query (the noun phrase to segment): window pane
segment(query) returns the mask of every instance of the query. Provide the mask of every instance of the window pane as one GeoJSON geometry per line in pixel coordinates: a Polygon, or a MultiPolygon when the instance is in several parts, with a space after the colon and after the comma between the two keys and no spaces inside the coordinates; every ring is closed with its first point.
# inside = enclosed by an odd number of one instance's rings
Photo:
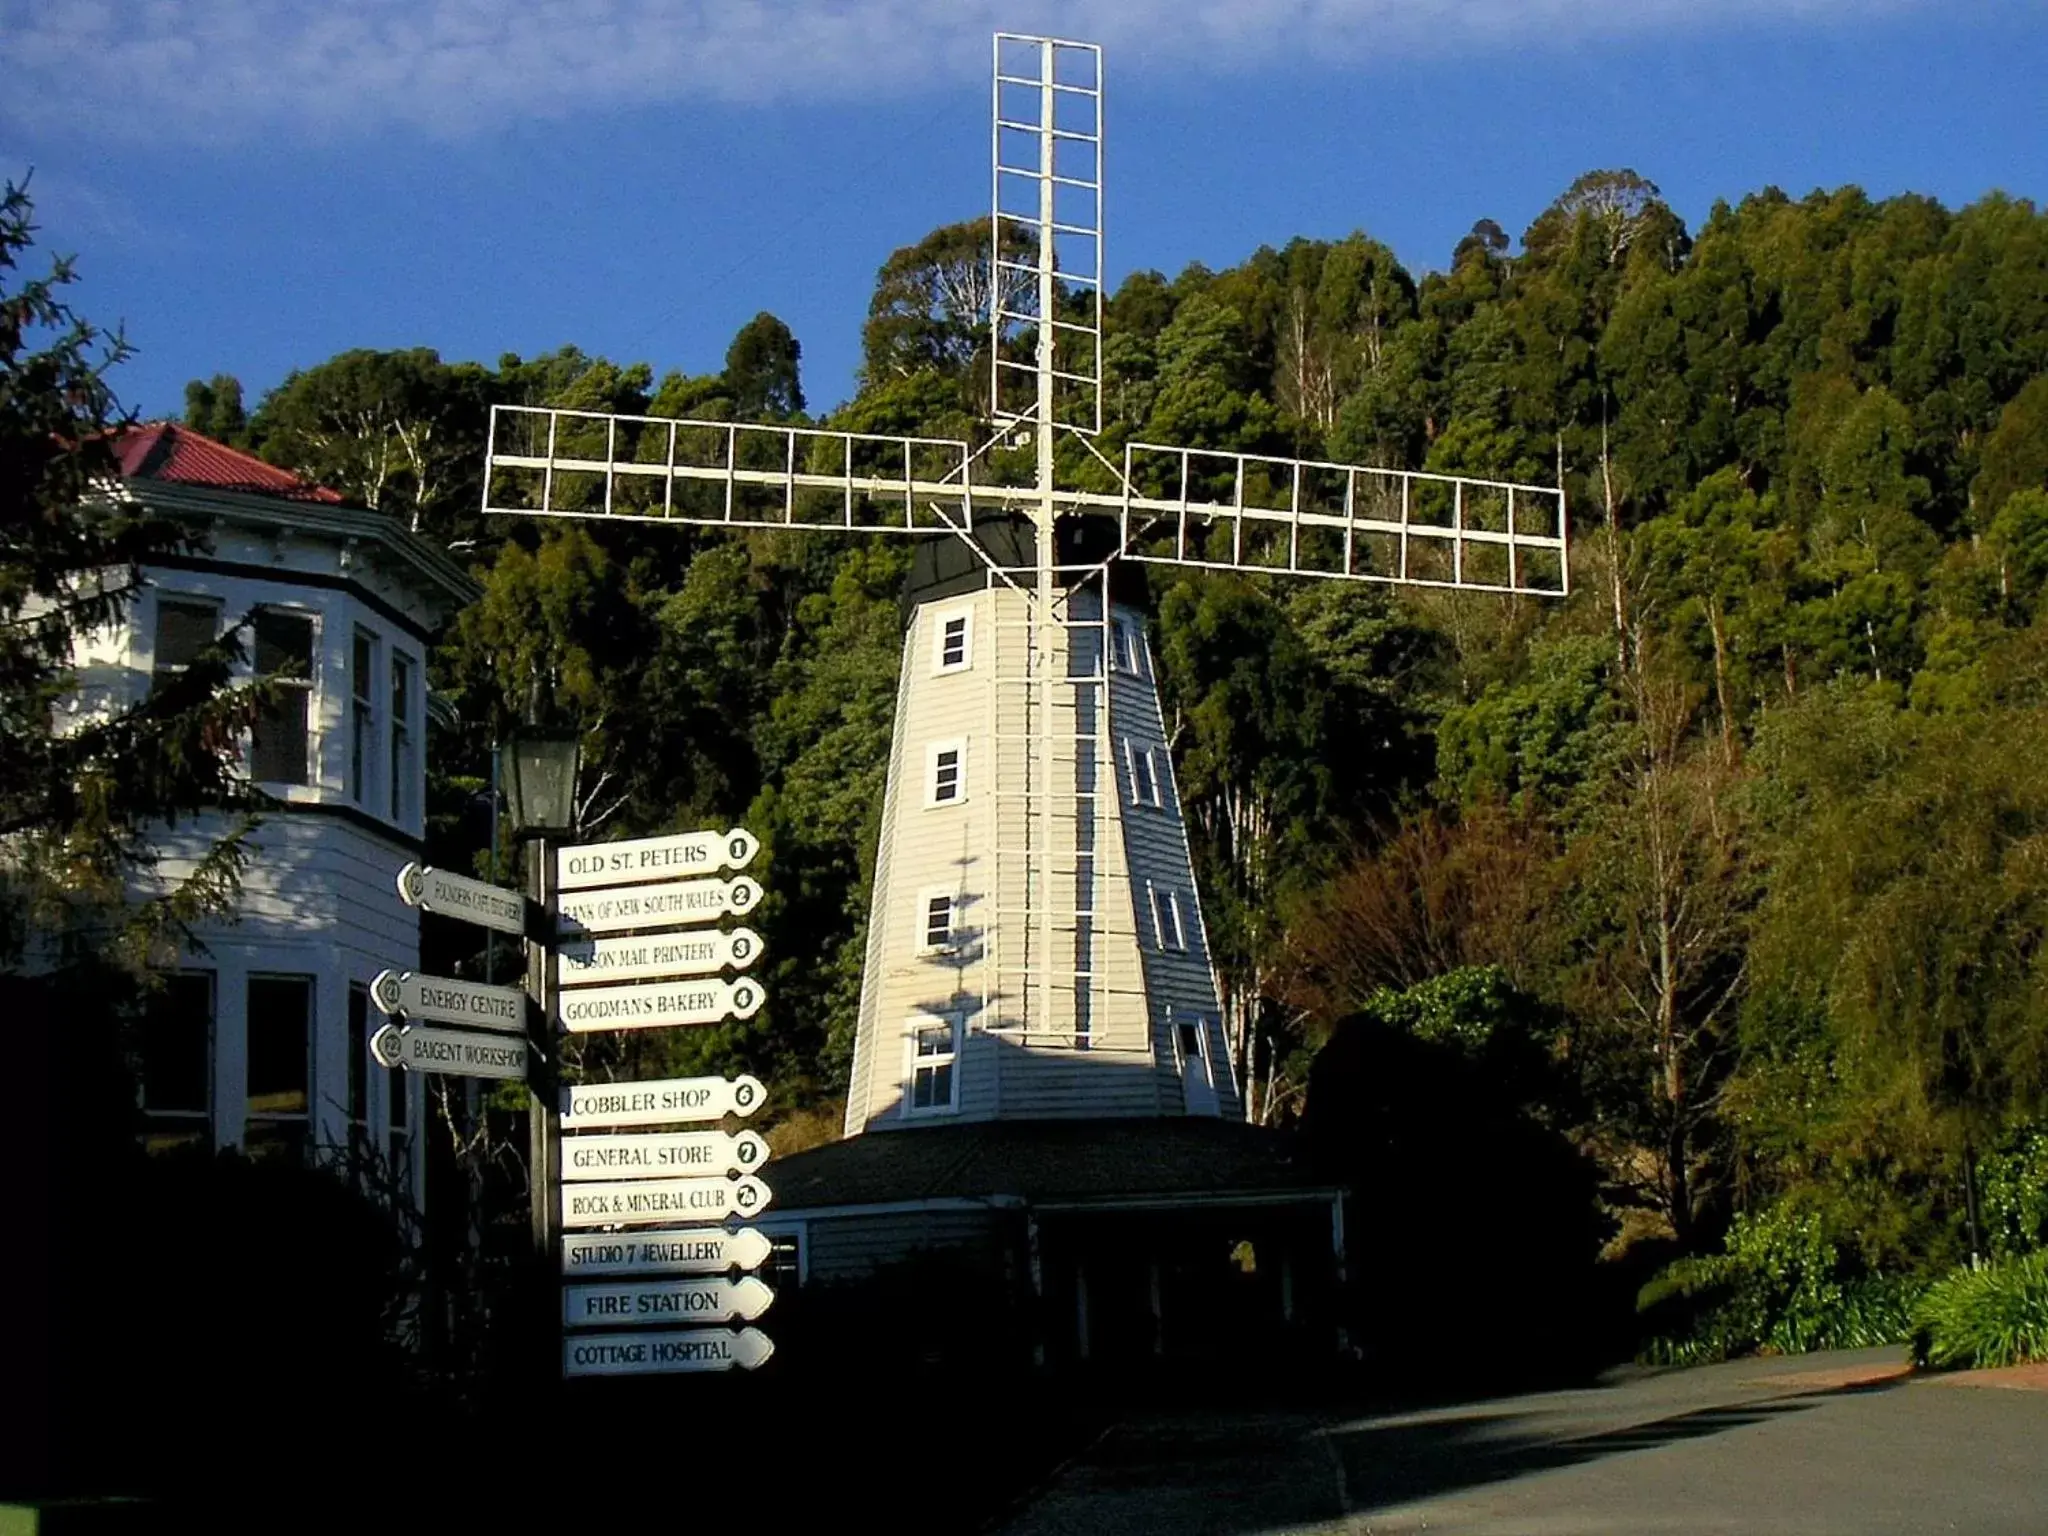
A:
{"type": "Polygon", "coordinates": [[[952,898],[948,896],[938,896],[930,899],[926,916],[925,944],[929,947],[942,947],[950,940],[952,898]]]}
{"type": "Polygon", "coordinates": [[[361,1124],[368,1119],[368,1064],[369,1004],[367,988],[360,984],[351,984],[348,1002],[348,1030],[346,1047],[348,1066],[348,1118],[352,1123],[361,1124]]]}
{"type": "Polygon", "coordinates": [[[352,685],[354,697],[367,703],[374,698],[374,638],[359,630],[354,636],[352,662],[352,685]]]}
{"type": "Polygon", "coordinates": [[[951,1053],[953,1032],[949,1025],[921,1027],[916,1034],[916,1052],[921,1057],[947,1054],[951,1053]]]}
{"type": "Polygon", "coordinates": [[[248,1109],[251,1116],[304,1116],[308,1111],[311,979],[304,977],[253,977],[248,981],[247,1054],[248,1109]]]}
{"type": "Polygon", "coordinates": [[[395,1131],[402,1130],[408,1123],[409,1100],[408,1095],[409,1086],[405,1068],[392,1068],[387,1070],[387,1082],[386,1091],[389,1125],[395,1131]]]}
{"type": "Polygon", "coordinates": [[[305,680],[311,679],[313,667],[314,625],[310,616],[279,610],[258,610],[253,622],[254,640],[253,657],[256,673],[266,676],[285,675],[305,680]]]}
{"type": "Polygon", "coordinates": [[[306,690],[286,687],[278,698],[263,708],[252,727],[252,775],[257,781],[301,785],[308,783],[308,758],[310,694],[306,690]]]}
{"type": "Polygon", "coordinates": [[[142,1026],[142,1101],[145,1112],[205,1114],[211,1105],[212,976],[205,973],[183,973],[165,978],[162,988],[147,999],[142,1026]]]}
{"type": "Polygon", "coordinates": [[[157,609],[157,624],[153,665],[159,672],[189,666],[216,637],[217,611],[213,605],[159,598],[157,609]]]}
{"type": "Polygon", "coordinates": [[[1198,1026],[1191,1022],[1181,1022],[1178,1027],[1182,1056],[1186,1061],[1197,1062],[1202,1055],[1198,1026]]]}

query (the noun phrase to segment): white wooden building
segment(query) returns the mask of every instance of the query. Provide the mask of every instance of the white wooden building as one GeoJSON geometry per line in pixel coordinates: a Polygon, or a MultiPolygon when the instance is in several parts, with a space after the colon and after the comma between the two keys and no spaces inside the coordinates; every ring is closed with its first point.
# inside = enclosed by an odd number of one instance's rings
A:
{"type": "MultiPolygon", "coordinates": [[[[251,674],[283,679],[281,697],[253,727],[243,753],[251,776],[280,803],[255,831],[236,916],[198,929],[203,951],[186,955],[142,1025],[140,1088],[148,1142],[158,1150],[189,1143],[271,1157],[350,1148],[375,1151],[421,1197],[425,1158],[413,1154],[424,1111],[419,1079],[380,1067],[368,1055],[368,983],[380,969],[418,967],[419,921],[395,891],[397,869],[423,852],[429,646],[438,630],[478,589],[448,556],[386,515],[342,505],[338,495],[180,427],[160,422],[127,431],[117,444],[122,476],[117,492],[203,532],[206,550],[146,565],[143,589],[118,626],[95,637],[80,656],[78,708],[140,698],[230,626],[242,625],[251,674]]],[[[177,877],[226,827],[216,816],[165,829],[157,841],[163,876],[177,877]]]]}

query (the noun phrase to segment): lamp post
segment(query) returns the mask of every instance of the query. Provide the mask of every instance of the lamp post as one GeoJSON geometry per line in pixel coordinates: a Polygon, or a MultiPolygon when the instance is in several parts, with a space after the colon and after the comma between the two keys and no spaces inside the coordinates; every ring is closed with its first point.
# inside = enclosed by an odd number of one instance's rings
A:
{"type": "MultiPolygon", "coordinates": [[[[527,732],[514,735],[500,747],[498,767],[515,837],[528,845],[527,891],[532,904],[526,946],[529,1031],[533,1047],[533,1068],[529,1076],[529,1165],[531,1230],[539,1277],[536,1292],[540,1318],[551,1314],[555,1289],[552,1274],[560,1151],[558,1090],[559,1070],[553,1026],[553,1006],[556,977],[552,905],[556,892],[550,839],[569,836],[574,830],[576,784],[580,759],[580,738],[570,734],[527,732]]],[[[542,1336],[552,1339],[554,1328],[543,1325],[542,1336]]],[[[559,1367],[550,1348],[550,1374],[559,1367]]]]}

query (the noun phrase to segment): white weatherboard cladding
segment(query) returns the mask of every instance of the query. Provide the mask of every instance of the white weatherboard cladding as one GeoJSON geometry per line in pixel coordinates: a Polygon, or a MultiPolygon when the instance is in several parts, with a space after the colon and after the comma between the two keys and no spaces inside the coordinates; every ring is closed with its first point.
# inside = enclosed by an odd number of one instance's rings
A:
{"type": "Polygon", "coordinates": [[[749,1074],[732,1080],[713,1077],[567,1086],[560,1091],[563,1130],[685,1123],[723,1118],[728,1113],[746,1117],[760,1108],[765,1099],[764,1085],[749,1074]]]}
{"type": "Polygon", "coordinates": [[[562,1177],[568,1180],[628,1179],[750,1172],[767,1160],[768,1144],[758,1133],[748,1131],[735,1135],[713,1131],[699,1132],[564,1136],[561,1149],[562,1177]]]}
{"type": "Polygon", "coordinates": [[[639,978],[662,978],[713,975],[728,968],[745,971],[760,958],[762,943],[758,933],[742,926],[728,932],[715,929],[570,940],[557,947],[560,985],[577,986],[639,978]]]}
{"type": "MultiPolygon", "coordinates": [[[[1188,1102],[1167,1022],[1170,1012],[1204,1020],[1216,1068],[1218,1114],[1239,1115],[1180,808],[1174,800],[1150,656],[1134,674],[1120,663],[1096,694],[1093,965],[1098,977],[1086,1050],[1075,1047],[1072,982],[1056,982],[1049,1016],[1031,999],[1029,1032],[1014,1027],[1021,1011],[1014,975],[996,982],[990,958],[1000,951],[1006,968],[1044,948],[1037,922],[1021,919],[1028,897],[1016,859],[998,882],[996,850],[1021,848],[1031,839],[1023,820],[1033,763],[1027,740],[995,740],[1004,699],[1020,697],[1028,598],[998,588],[929,601],[914,611],[905,639],[846,1126],[847,1132],[993,1118],[1142,1117],[1186,1114],[1188,1102]],[[905,1044],[916,1021],[952,1014],[963,1019],[952,1110],[906,1112],[915,1060],[905,1044]],[[975,772],[974,792],[964,805],[928,807],[922,781],[930,741],[965,737],[975,772]],[[973,662],[959,671],[935,673],[930,664],[939,616],[965,607],[974,611],[973,662]],[[1145,881],[1176,891],[1187,951],[1155,952],[1145,881]],[[1128,735],[1153,748],[1162,805],[1133,807],[1122,743],[1128,735]],[[957,894],[956,941],[946,953],[926,951],[922,897],[936,888],[957,894]]],[[[1067,677],[1094,671],[1097,628],[1059,632],[1054,671],[1054,765],[1054,879],[1070,881],[1077,845],[1079,718],[1067,677]]],[[[1072,896],[1066,914],[1056,912],[1052,971],[1074,968],[1072,896]]],[[[1138,612],[1118,607],[1117,620],[1142,626],[1138,612]]],[[[1080,594],[1075,611],[1088,614],[1092,596],[1080,594]]]]}
{"type": "Polygon", "coordinates": [[[733,1231],[712,1227],[631,1233],[569,1234],[561,1240],[561,1271],[565,1277],[610,1276],[633,1274],[721,1274],[733,1269],[754,1270],[774,1253],[772,1240],[753,1227],[733,1231]]]}
{"type": "Polygon", "coordinates": [[[708,831],[558,848],[557,853],[557,887],[561,892],[665,880],[745,867],[759,850],[759,840],[743,828],[724,832],[708,831]]]}
{"type": "Polygon", "coordinates": [[[736,1179],[710,1177],[585,1184],[564,1183],[561,1189],[564,1226],[583,1227],[703,1221],[718,1222],[732,1216],[749,1216],[765,1208],[773,1197],[768,1186],[753,1175],[736,1179]]]}
{"type": "Polygon", "coordinates": [[[584,934],[618,933],[633,930],[667,930],[712,923],[726,914],[742,915],[752,910],[761,898],[761,886],[751,878],[743,876],[731,880],[699,879],[575,893],[560,897],[555,905],[570,940],[584,934]]]}
{"type": "Polygon", "coordinates": [[[757,1368],[773,1354],[773,1342],[757,1328],[749,1327],[735,1332],[724,1329],[698,1329],[662,1332],[585,1333],[569,1337],[564,1344],[564,1374],[571,1377],[706,1372],[757,1368]]]}

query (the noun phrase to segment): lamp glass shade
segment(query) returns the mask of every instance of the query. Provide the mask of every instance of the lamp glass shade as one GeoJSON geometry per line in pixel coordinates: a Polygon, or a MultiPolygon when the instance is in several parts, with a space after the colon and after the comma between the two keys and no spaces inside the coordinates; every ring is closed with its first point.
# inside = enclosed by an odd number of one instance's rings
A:
{"type": "Polygon", "coordinates": [[[575,793],[580,755],[580,740],[573,736],[537,736],[518,736],[503,746],[501,774],[514,827],[521,834],[565,836],[574,829],[575,793]]]}

